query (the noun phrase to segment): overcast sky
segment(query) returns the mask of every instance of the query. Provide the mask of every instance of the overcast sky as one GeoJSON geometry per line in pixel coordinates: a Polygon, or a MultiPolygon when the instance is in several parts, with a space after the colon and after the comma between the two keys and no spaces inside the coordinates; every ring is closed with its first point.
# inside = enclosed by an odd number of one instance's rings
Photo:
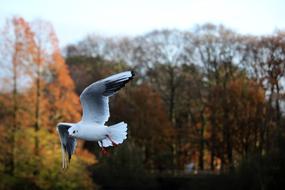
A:
{"type": "Polygon", "coordinates": [[[171,28],[175,28],[184,30],[192,28],[196,24],[202,24],[206,22],[211,22],[217,24],[223,24],[241,33],[247,33],[259,35],[272,33],[275,29],[285,29],[285,0],[44,0],[0,0],[0,27],[2,27],[5,19],[15,15],[24,17],[28,22],[38,18],[50,21],[53,25],[57,33],[61,46],[77,41],[85,37],[87,34],[94,33],[107,36],[130,35],[139,35],[154,29],[171,28]]]}

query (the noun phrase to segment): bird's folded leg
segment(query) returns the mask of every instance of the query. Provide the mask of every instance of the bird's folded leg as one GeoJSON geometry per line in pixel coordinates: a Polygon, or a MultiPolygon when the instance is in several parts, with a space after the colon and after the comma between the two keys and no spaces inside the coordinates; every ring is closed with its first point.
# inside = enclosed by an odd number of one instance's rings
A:
{"type": "Polygon", "coordinates": [[[101,154],[104,156],[108,155],[108,152],[105,148],[101,147],[101,154]]]}
{"type": "Polygon", "coordinates": [[[101,151],[101,155],[105,156],[109,154],[108,153],[107,151],[103,146],[103,142],[102,141],[98,141],[99,145],[101,149],[100,153],[101,151]]]}
{"type": "Polygon", "coordinates": [[[113,141],[110,137],[109,135],[105,136],[109,139],[114,147],[118,146],[118,144],[113,141]]]}

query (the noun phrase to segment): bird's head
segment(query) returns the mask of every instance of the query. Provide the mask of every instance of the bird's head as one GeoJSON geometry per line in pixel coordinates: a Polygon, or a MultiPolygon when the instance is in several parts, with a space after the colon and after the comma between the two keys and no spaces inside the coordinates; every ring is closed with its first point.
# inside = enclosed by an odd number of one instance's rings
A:
{"type": "Polygon", "coordinates": [[[76,126],[74,126],[68,129],[69,136],[76,137],[77,137],[78,133],[78,127],[76,126]]]}

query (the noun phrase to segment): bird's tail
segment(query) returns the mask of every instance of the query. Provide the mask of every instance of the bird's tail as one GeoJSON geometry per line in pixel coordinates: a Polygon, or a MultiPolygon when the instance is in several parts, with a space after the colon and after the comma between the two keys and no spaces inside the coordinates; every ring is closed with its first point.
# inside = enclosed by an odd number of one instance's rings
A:
{"type": "Polygon", "coordinates": [[[107,127],[108,133],[108,138],[107,138],[102,141],[103,145],[103,147],[106,147],[115,145],[123,143],[123,142],[127,137],[127,124],[123,122],[121,122],[114,125],[110,125],[112,126],[107,127]]]}

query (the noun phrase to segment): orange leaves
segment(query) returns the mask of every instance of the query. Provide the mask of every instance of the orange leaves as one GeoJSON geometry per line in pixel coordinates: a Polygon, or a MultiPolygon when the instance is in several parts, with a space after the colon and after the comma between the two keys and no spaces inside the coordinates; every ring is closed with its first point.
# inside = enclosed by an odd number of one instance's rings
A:
{"type": "Polygon", "coordinates": [[[53,60],[52,62],[49,66],[53,74],[57,76],[54,80],[57,80],[63,87],[72,88],[72,89],[74,88],[74,84],[72,80],[69,75],[69,72],[64,60],[61,55],[60,52],[54,52],[52,58],[53,56],[53,60]]]}
{"type": "Polygon", "coordinates": [[[47,86],[48,92],[48,96],[50,99],[50,103],[54,106],[53,111],[53,115],[57,115],[57,119],[65,118],[71,121],[78,121],[80,117],[80,108],[79,99],[77,95],[75,94],[74,89],[75,91],[74,83],[69,74],[69,72],[64,60],[61,55],[56,36],[53,32],[53,30],[51,30],[49,35],[53,50],[52,49],[51,62],[48,67],[49,68],[52,79],[47,86]]]}
{"type": "Polygon", "coordinates": [[[248,78],[240,78],[230,81],[229,88],[229,89],[232,95],[236,100],[240,100],[243,98],[247,98],[247,100],[255,101],[258,102],[263,103],[265,100],[265,92],[255,81],[247,79],[248,78]]]}
{"type": "Polygon", "coordinates": [[[1,44],[0,57],[8,71],[1,79],[5,79],[7,88],[6,92],[0,92],[0,136],[1,138],[0,155],[10,155],[8,156],[0,156],[0,171],[4,167],[2,163],[11,163],[9,174],[19,177],[31,177],[38,186],[42,189],[58,189],[59,186],[68,189],[72,187],[75,189],[92,189],[92,182],[85,169],[85,166],[95,163],[95,157],[84,151],[80,150],[77,158],[76,154],[73,159],[74,164],[70,168],[69,175],[64,175],[60,173],[61,161],[61,149],[58,136],[55,131],[56,123],[63,121],[78,121],[80,117],[80,110],[79,99],[74,90],[74,84],[69,74],[68,70],[56,41],[56,37],[50,25],[46,25],[42,23],[38,23],[43,30],[38,30],[23,19],[15,17],[9,23],[5,29],[5,33],[1,33],[0,38],[1,44]],[[60,176],[66,179],[73,178],[72,181],[66,180],[55,182],[60,176]]]}
{"type": "Polygon", "coordinates": [[[74,90],[75,90],[73,81],[72,80],[70,76],[66,65],[64,61],[59,52],[54,52],[53,61],[49,66],[51,74],[53,78],[47,87],[48,89],[49,98],[51,99],[51,103],[53,104],[54,108],[53,110],[58,114],[55,115],[59,114],[59,118],[64,118],[68,119],[72,121],[78,121],[80,117],[80,110],[79,97],[75,94],[74,90]]]}
{"type": "MultiPolygon", "coordinates": [[[[154,134],[158,139],[163,136],[164,138],[169,137],[173,135],[171,124],[166,114],[165,108],[163,103],[158,93],[148,85],[142,84],[144,85],[137,86],[135,89],[131,90],[129,96],[133,98],[130,100],[131,104],[130,107],[133,107],[133,112],[128,115],[133,118],[133,114],[138,119],[134,120],[130,117],[128,120],[133,121],[133,123],[129,125],[132,127],[137,127],[136,129],[134,128],[132,133],[138,137],[144,139],[148,139],[153,137],[154,134]]],[[[126,101],[125,104],[129,104],[126,101]]],[[[123,114],[122,117],[126,117],[123,114]]],[[[122,105],[121,107],[126,107],[122,105]]]]}

